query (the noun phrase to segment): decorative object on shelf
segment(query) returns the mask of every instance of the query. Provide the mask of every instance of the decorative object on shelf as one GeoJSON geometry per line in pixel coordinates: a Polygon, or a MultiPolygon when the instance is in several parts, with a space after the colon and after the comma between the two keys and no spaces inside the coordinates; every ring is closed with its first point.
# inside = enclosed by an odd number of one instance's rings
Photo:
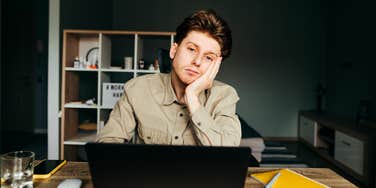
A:
{"type": "Polygon", "coordinates": [[[94,47],[89,50],[88,51],[86,55],[86,68],[93,69],[97,69],[98,67],[99,48],[98,47],[94,47]]]}
{"type": "Polygon", "coordinates": [[[76,68],[80,68],[81,63],[78,57],[76,57],[73,62],[73,67],[76,68]]]}
{"type": "Polygon", "coordinates": [[[148,70],[152,70],[150,71],[155,70],[153,64],[150,64],[148,68],[148,70]]]}
{"type": "Polygon", "coordinates": [[[103,87],[102,89],[103,93],[102,98],[102,106],[105,107],[110,107],[112,108],[120,98],[122,96],[124,89],[124,83],[103,83],[103,87]]]}
{"type": "Polygon", "coordinates": [[[133,66],[132,67],[133,62],[132,64],[133,60],[133,57],[124,57],[124,69],[129,70],[131,70],[133,66]]]}
{"type": "Polygon", "coordinates": [[[77,101],[72,101],[68,104],[73,105],[81,105],[83,104],[88,105],[92,106],[90,105],[96,105],[96,99],[94,98],[90,98],[92,99],[77,101]]]}
{"type": "Polygon", "coordinates": [[[158,57],[156,57],[154,61],[153,68],[154,66],[154,70],[159,71],[159,64],[158,57]]]}
{"type": "Polygon", "coordinates": [[[93,99],[89,99],[83,102],[86,104],[89,105],[94,105],[96,100],[94,99],[96,98],[91,98],[93,99]]]}
{"type": "Polygon", "coordinates": [[[86,62],[84,58],[82,57],[79,58],[80,63],[80,67],[78,67],[82,69],[86,68],[86,62]]]}
{"type": "Polygon", "coordinates": [[[143,58],[142,57],[139,61],[138,68],[141,70],[145,68],[145,62],[143,58]]]}

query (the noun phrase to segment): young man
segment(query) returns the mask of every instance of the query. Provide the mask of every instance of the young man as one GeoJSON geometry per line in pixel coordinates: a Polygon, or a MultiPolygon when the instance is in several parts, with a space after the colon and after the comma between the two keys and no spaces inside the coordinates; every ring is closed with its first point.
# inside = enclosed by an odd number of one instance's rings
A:
{"type": "Polygon", "coordinates": [[[125,84],[124,94],[115,106],[105,127],[101,130],[97,142],[122,142],[136,139],[136,143],[158,144],[193,145],[238,146],[241,138],[240,122],[235,113],[237,102],[239,98],[235,90],[230,86],[214,80],[222,61],[230,55],[232,42],[231,31],[226,22],[213,11],[209,10],[200,10],[187,17],[176,29],[175,43],[170,47],[170,57],[172,61],[172,71],[168,74],[153,74],[134,78],[125,84]]]}

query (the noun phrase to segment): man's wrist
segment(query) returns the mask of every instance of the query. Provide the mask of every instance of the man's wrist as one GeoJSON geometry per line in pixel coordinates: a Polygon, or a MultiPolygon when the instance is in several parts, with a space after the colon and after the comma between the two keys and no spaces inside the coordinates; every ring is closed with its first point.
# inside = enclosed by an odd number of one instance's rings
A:
{"type": "Polygon", "coordinates": [[[193,94],[194,93],[186,92],[186,100],[188,108],[190,112],[190,114],[192,114],[197,111],[197,109],[201,106],[198,96],[193,94]]]}

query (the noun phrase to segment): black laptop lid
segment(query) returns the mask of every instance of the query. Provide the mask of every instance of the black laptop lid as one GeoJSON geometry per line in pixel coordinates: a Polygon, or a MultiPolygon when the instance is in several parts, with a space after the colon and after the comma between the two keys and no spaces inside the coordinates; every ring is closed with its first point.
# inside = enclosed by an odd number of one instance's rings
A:
{"type": "Polygon", "coordinates": [[[89,161],[90,169],[95,188],[110,187],[174,187],[203,187],[207,188],[214,187],[218,188],[225,187],[243,187],[251,155],[250,149],[245,147],[208,147],[186,146],[156,145],[111,144],[97,143],[88,143],[85,147],[89,161]]]}

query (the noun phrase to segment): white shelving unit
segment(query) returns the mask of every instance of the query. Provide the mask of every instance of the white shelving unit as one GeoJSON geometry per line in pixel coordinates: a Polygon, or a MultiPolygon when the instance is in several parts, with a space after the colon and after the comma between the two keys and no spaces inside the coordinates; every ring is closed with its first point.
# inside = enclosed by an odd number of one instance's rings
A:
{"type": "Polygon", "coordinates": [[[99,70],[97,69],[90,69],[78,68],[68,67],[63,68],[66,70],[64,71],[76,71],[91,72],[96,72],[99,70]]]}
{"type": "Polygon", "coordinates": [[[60,159],[69,159],[74,152],[74,148],[66,152],[66,148],[70,146],[79,147],[90,141],[94,141],[98,132],[104,125],[107,120],[112,107],[103,106],[102,101],[102,89],[103,83],[124,83],[130,79],[140,75],[158,73],[160,70],[151,70],[137,69],[138,62],[142,59],[149,63],[153,62],[156,56],[156,49],[160,48],[169,49],[174,39],[175,32],[154,32],[132,31],[109,31],[87,30],[64,30],[62,61],[63,66],[62,70],[61,117],[60,159]],[[96,69],[74,68],[72,63],[76,57],[86,57],[87,52],[94,47],[98,47],[98,65],[96,69]],[[79,127],[86,117],[92,123],[96,123],[96,128],[91,131],[81,131],[79,127]],[[133,69],[122,69],[123,59],[125,56],[133,58],[133,69]],[[92,98],[96,98],[96,104],[92,105],[84,104],[80,102],[92,98]]]}
{"type": "Polygon", "coordinates": [[[96,105],[91,105],[79,103],[73,102],[69,103],[66,103],[64,106],[64,108],[74,108],[89,109],[95,109],[99,107],[96,105]]]}

